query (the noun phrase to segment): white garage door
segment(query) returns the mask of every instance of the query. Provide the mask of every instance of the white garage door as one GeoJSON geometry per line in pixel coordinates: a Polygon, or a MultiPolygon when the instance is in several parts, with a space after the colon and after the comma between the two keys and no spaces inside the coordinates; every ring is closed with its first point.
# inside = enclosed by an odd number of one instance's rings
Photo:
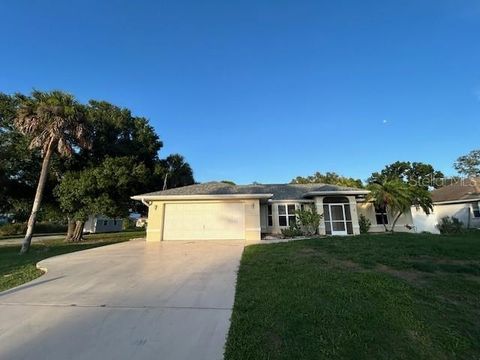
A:
{"type": "Polygon", "coordinates": [[[245,237],[245,209],[243,203],[182,203],[176,204],[172,203],[165,206],[164,230],[164,240],[243,240],[245,237]]]}

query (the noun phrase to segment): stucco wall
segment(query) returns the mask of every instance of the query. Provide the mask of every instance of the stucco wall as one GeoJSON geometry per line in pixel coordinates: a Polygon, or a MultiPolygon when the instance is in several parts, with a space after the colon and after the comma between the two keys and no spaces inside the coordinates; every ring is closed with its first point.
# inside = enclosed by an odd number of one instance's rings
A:
{"type": "Polygon", "coordinates": [[[427,215],[420,209],[412,209],[412,213],[414,214],[414,222],[418,231],[427,231],[435,233],[440,233],[436,227],[443,217],[455,217],[461,221],[466,228],[480,228],[480,218],[474,218],[470,203],[458,203],[456,204],[439,204],[435,205],[431,214],[427,215]]]}
{"type": "MultiPolygon", "coordinates": [[[[357,208],[358,218],[362,213],[371,223],[371,227],[369,232],[385,232],[383,224],[377,224],[375,213],[375,208],[373,204],[368,202],[357,203],[357,208]]],[[[414,232],[414,229],[408,229],[405,225],[413,226],[413,220],[412,215],[410,210],[406,214],[401,215],[396,224],[395,229],[396,232],[414,232]]],[[[387,212],[388,222],[387,228],[390,229],[393,222],[394,218],[390,212],[387,212]]]]}
{"type": "MultiPolygon", "coordinates": [[[[258,199],[246,199],[244,200],[197,200],[193,202],[191,201],[153,201],[150,205],[148,210],[147,241],[150,242],[155,242],[162,241],[163,237],[165,220],[165,205],[171,203],[181,204],[204,203],[240,203],[244,205],[245,237],[244,235],[245,240],[260,240],[261,235],[260,218],[260,205],[258,199]]],[[[221,210],[217,210],[220,217],[222,215],[221,210]]]]}
{"type": "Polygon", "coordinates": [[[262,233],[273,234],[281,234],[282,229],[286,229],[290,226],[279,226],[279,220],[278,205],[295,205],[297,210],[301,208],[302,205],[314,205],[312,203],[289,201],[282,202],[278,202],[272,202],[268,204],[262,204],[260,214],[261,225],[261,229],[262,233]],[[268,226],[268,205],[272,205],[273,224],[272,226],[268,226]]]}

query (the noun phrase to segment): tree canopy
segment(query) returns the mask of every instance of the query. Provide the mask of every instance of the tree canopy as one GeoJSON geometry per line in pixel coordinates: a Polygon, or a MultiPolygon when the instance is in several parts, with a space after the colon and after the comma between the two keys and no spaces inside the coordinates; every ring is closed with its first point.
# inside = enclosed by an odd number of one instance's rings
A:
{"type": "Polygon", "coordinates": [[[425,189],[441,187],[443,185],[444,175],[443,173],[434,169],[432,165],[420,162],[398,161],[389,165],[387,165],[382,171],[373,173],[366,183],[380,182],[381,183],[390,180],[400,180],[407,183],[421,187],[425,189]]]}
{"type": "Polygon", "coordinates": [[[402,162],[398,161],[394,163],[386,166],[382,171],[373,173],[371,177],[367,180],[367,188],[370,192],[368,199],[373,202],[380,208],[386,211],[389,210],[394,219],[390,231],[394,231],[395,225],[400,216],[414,206],[422,208],[426,214],[429,214],[433,207],[431,196],[429,189],[432,187],[437,187],[441,186],[440,180],[443,180],[443,174],[435,170],[432,165],[416,162],[402,162]]]}
{"type": "Polygon", "coordinates": [[[350,177],[346,177],[339,175],[334,172],[327,172],[324,174],[317,172],[312,175],[306,177],[298,176],[290,182],[293,184],[305,184],[316,183],[329,184],[349,187],[362,188],[363,186],[361,179],[355,179],[350,177]]]}
{"type": "Polygon", "coordinates": [[[469,177],[476,177],[480,176],[480,149],[476,149],[478,150],[473,150],[467,154],[459,157],[454,164],[454,168],[462,175],[469,177]]]}
{"type": "Polygon", "coordinates": [[[130,110],[103,101],[91,100],[85,104],[78,103],[72,96],[61,92],[43,92],[35,91],[30,95],[15,94],[9,95],[0,93],[0,186],[0,212],[14,213],[18,220],[25,220],[25,214],[33,198],[42,164],[42,155],[46,150],[48,134],[53,134],[39,118],[38,114],[48,114],[53,125],[57,115],[67,119],[81,118],[85,125],[84,129],[67,128],[58,123],[55,141],[57,152],[52,153],[46,180],[42,206],[39,215],[48,208],[57,209],[59,214],[67,214],[75,219],[84,219],[90,214],[101,213],[107,216],[126,216],[130,209],[138,208],[144,210],[130,199],[130,195],[161,189],[165,183],[167,188],[193,184],[194,180],[192,168],[180,154],[173,154],[163,158],[158,156],[163,144],[147,118],[132,115],[130,110]],[[86,131],[84,137],[90,147],[73,140],[77,130],[86,131]],[[60,107],[48,102],[52,94],[66,101],[67,106],[60,107]],[[31,130],[33,125],[37,126],[39,136],[34,136],[31,130]],[[70,159],[61,159],[60,154],[70,154],[70,159]]]}

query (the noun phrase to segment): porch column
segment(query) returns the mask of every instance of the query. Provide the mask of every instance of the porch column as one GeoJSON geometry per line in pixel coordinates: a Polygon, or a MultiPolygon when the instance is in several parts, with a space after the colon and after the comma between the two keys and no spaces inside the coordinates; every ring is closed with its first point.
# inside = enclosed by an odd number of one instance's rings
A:
{"type": "Polygon", "coordinates": [[[347,196],[347,197],[349,201],[350,208],[352,220],[353,234],[356,235],[360,234],[360,230],[358,217],[357,206],[357,202],[355,196],[347,196]]]}
{"type": "MultiPolygon", "coordinates": [[[[319,235],[326,235],[325,225],[324,218],[323,213],[324,215],[323,202],[323,196],[321,197],[315,197],[314,199],[317,212],[321,217],[320,224],[318,230],[319,235]]],[[[358,225],[358,220],[357,223],[358,225]]]]}

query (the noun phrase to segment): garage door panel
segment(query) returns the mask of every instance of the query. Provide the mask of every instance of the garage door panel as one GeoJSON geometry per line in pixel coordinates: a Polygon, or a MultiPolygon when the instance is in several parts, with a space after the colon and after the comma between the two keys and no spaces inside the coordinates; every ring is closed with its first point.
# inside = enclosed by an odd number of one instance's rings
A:
{"type": "Polygon", "coordinates": [[[192,203],[166,204],[165,209],[164,234],[164,240],[239,240],[245,238],[245,208],[243,203],[192,203]]]}

